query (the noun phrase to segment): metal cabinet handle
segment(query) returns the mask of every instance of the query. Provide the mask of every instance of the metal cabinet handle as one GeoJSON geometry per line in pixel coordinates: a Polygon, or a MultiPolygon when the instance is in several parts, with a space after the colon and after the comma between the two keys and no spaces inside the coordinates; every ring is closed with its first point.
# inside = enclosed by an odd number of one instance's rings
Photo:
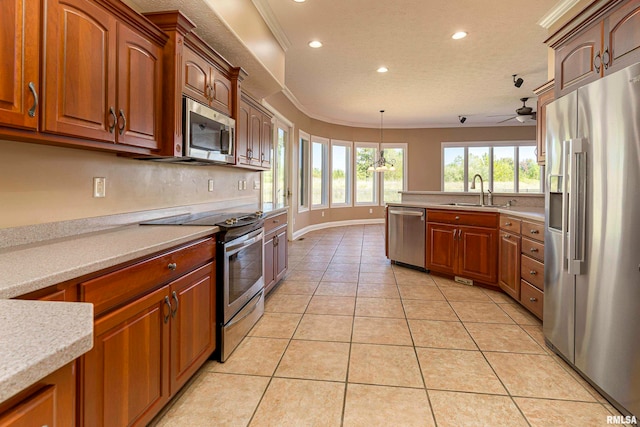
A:
{"type": "Polygon", "coordinates": [[[264,153],[261,153],[261,161],[264,162],[265,157],[264,153]]]}
{"type": "Polygon", "coordinates": [[[274,225],[275,224],[277,224],[281,221],[277,220],[273,220],[274,225]]]}
{"type": "Polygon", "coordinates": [[[536,248],[532,248],[534,247],[530,248],[530,252],[534,253],[538,252],[538,249],[536,248]]]}
{"type": "Polygon", "coordinates": [[[537,272],[534,270],[530,270],[530,275],[537,275],[537,272]]]}
{"type": "Polygon", "coordinates": [[[176,291],[173,291],[172,294],[172,298],[175,302],[175,309],[171,311],[171,317],[174,318],[175,318],[176,315],[179,307],[179,303],[176,291]]]}
{"type": "Polygon", "coordinates": [[[507,234],[505,234],[504,233],[503,238],[508,239],[510,239],[511,235],[507,234]]]}
{"type": "Polygon", "coordinates": [[[126,117],[122,108],[119,111],[119,118],[120,116],[123,120],[123,123],[121,127],[119,127],[119,135],[121,135],[124,133],[126,126],[127,120],[126,122],[126,117]]]}
{"type": "Polygon", "coordinates": [[[459,220],[460,218],[460,216],[455,216],[455,220],[459,220]]]}
{"type": "Polygon", "coordinates": [[[174,271],[177,269],[177,263],[169,263],[167,267],[171,270],[174,271]]]}
{"type": "Polygon", "coordinates": [[[113,107],[109,107],[109,114],[112,118],[113,120],[113,124],[109,126],[108,131],[110,132],[108,133],[113,133],[116,126],[117,120],[118,120],[114,109],[113,107]]]}
{"type": "Polygon", "coordinates": [[[533,297],[531,297],[529,298],[530,302],[536,302],[537,300],[537,298],[533,297]]]}
{"type": "Polygon", "coordinates": [[[28,87],[30,90],[34,98],[34,102],[32,106],[28,111],[28,115],[31,117],[35,117],[36,111],[38,104],[38,97],[37,92],[35,86],[33,82],[29,82],[28,87]]]}
{"type": "Polygon", "coordinates": [[[504,226],[505,225],[506,226],[510,226],[513,224],[510,222],[505,222],[504,226]]]}
{"type": "Polygon", "coordinates": [[[594,58],[593,63],[595,69],[597,73],[600,73],[602,62],[601,53],[599,52],[598,51],[594,58]]]}
{"type": "Polygon", "coordinates": [[[169,297],[167,296],[166,295],[164,299],[164,303],[168,308],[169,312],[164,317],[164,323],[167,324],[171,315],[172,309],[169,297]]]}
{"type": "Polygon", "coordinates": [[[253,153],[252,149],[248,149],[247,152],[247,157],[250,159],[254,158],[253,157],[253,153]]]}
{"type": "Polygon", "coordinates": [[[539,230],[533,229],[531,229],[530,232],[532,234],[539,234],[539,230]]]}
{"type": "Polygon", "coordinates": [[[607,47],[604,52],[602,56],[602,60],[604,67],[605,71],[606,70],[608,69],[610,65],[610,61],[611,57],[609,53],[608,47],[607,47]],[[606,60],[605,58],[606,56],[606,60]]]}

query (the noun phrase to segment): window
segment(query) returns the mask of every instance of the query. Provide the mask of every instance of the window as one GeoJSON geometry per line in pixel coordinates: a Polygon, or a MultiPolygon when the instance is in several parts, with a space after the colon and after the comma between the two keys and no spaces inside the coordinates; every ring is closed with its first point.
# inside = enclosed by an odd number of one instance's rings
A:
{"type": "Polygon", "coordinates": [[[360,205],[372,205],[377,204],[378,200],[377,195],[377,177],[378,173],[367,170],[378,157],[378,144],[374,143],[355,143],[355,157],[354,161],[355,165],[354,169],[355,173],[355,204],[360,205]]]}
{"type": "Polygon", "coordinates": [[[351,204],[351,156],[352,142],[332,140],[331,143],[331,207],[350,206],[351,204]]]}
{"type": "Polygon", "coordinates": [[[312,208],[328,207],[328,148],[329,142],[327,139],[313,136],[311,146],[311,204],[312,208]]]}
{"type": "Polygon", "coordinates": [[[383,153],[386,160],[394,164],[395,170],[385,172],[381,174],[382,182],[382,204],[402,201],[399,192],[404,190],[406,186],[405,160],[406,144],[381,144],[381,154],[383,153]]]}
{"type": "Polygon", "coordinates": [[[472,179],[476,174],[480,174],[484,181],[484,188],[497,193],[514,193],[523,192],[542,193],[541,171],[537,162],[535,141],[514,141],[516,142],[448,143],[442,143],[442,191],[457,192],[480,191],[479,184],[474,191],[470,189],[472,179]]]}
{"type": "Polygon", "coordinates": [[[310,135],[301,131],[299,133],[298,162],[298,168],[299,172],[298,179],[298,212],[309,210],[309,172],[310,144],[310,135]]]}
{"type": "Polygon", "coordinates": [[[277,209],[287,206],[287,173],[286,169],[287,143],[289,135],[289,126],[276,119],[276,140],[274,146],[272,159],[273,160],[271,169],[262,173],[262,197],[263,209],[277,209]]]}

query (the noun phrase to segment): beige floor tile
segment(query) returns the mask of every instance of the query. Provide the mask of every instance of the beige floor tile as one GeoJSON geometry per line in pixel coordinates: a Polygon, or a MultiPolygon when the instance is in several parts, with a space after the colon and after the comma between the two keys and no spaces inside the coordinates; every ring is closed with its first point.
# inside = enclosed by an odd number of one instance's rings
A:
{"type": "Polygon", "coordinates": [[[311,300],[307,308],[306,313],[315,314],[351,315],[353,315],[355,306],[355,297],[324,296],[314,296],[311,300]]]}
{"type": "Polygon", "coordinates": [[[264,337],[269,338],[291,338],[296,330],[302,316],[301,314],[277,313],[265,313],[248,334],[248,336],[264,337]]]}
{"type": "Polygon", "coordinates": [[[259,402],[269,382],[270,378],[253,376],[210,373],[203,373],[175,403],[156,426],[163,427],[221,426],[242,426],[247,425],[259,402]]]}
{"type": "Polygon", "coordinates": [[[273,294],[302,295],[313,295],[317,287],[319,282],[306,282],[286,279],[279,283],[273,293],[273,294]]]}
{"type": "MultiPolygon", "coordinates": [[[[324,274],[324,271],[307,271],[293,270],[287,275],[286,280],[290,281],[313,282],[319,282],[324,274]]],[[[304,260],[301,262],[305,262],[304,260]]]]}
{"type": "Polygon", "coordinates": [[[357,289],[357,283],[331,282],[320,282],[320,284],[316,290],[314,295],[337,296],[346,296],[355,297],[357,289]]]}
{"type": "Polygon", "coordinates": [[[359,284],[357,289],[357,293],[358,297],[381,298],[400,298],[397,286],[393,285],[377,284],[359,284]]]}
{"type": "Polygon", "coordinates": [[[343,427],[395,426],[412,427],[426,427],[435,426],[428,399],[425,390],[405,388],[354,384],[348,384],[345,405],[343,427]]]}
{"type": "Polygon", "coordinates": [[[459,320],[453,309],[451,307],[448,302],[444,301],[411,300],[405,298],[402,302],[406,315],[407,319],[443,320],[441,321],[457,321],[459,320]]]}
{"type": "MultiPolygon", "coordinates": [[[[316,253],[312,250],[311,250],[308,255],[305,256],[302,260],[302,262],[308,263],[313,262],[331,262],[334,257],[334,255],[326,253],[316,253]]],[[[316,276],[315,280],[320,280],[318,279],[317,279],[317,275],[313,275],[316,276]]],[[[302,273],[304,272],[299,272],[302,273]]]]}
{"type": "Polygon", "coordinates": [[[430,300],[440,300],[444,301],[445,299],[442,293],[438,288],[438,287],[431,284],[409,285],[403,284],[398,286],[398,288],[402,299],[430,300]]]}
{"type": "Polygon", "coordinates": [[[585,380],[583,377],[558,355],[552,352],[549,353],[553,359],[559,365],[573,378],[595,398],[598,402],[603,403],[607,403],[607,400],[585,380]]]}
{"type": "Polygon", "coordinates": [[[358,272],[354,271],[337,271],[327,270],[323,276],[322,279],[323,282],[339,282],[358,283],[358,272]]]}
{"type": "Polygon", "coordinates": [[[353,316],[322,315],[305,314],[299,324],[293,339],[315,340],[324,341],[331,341],[350,342],[351,338],[353,320],[353,316]]]}
{"type": "Polygon", "coordinates": [[[527,353],[546,354],[546,351],[539,346],[521,327],[517,325],[478,323],[465,323],[464,325],[478,346],[482,351],[511,352],[516,353],[527,353]]]}
{"type": "Polygon", "coordinates": [[[394,386],[420,388],[424,387],[414,349],[410,347],[383,345],[357,344],[352,344],[348,378],[349,383],[359,383],[394,386]]]}
{"type": "Polygon", "coordinates": [[[431,276],[435,282],[438,286],[463,286],[451,279],[433,274],[431,276]]]}
{"type": "Polygon", "coordinates": [[[541,325],[542,323],[540,320],[519,304],[500,304],[500,308],[508,314],[517,324],[526,325],[541,325]]]}
{"type": "Polygon", "coordinates": [[[405,316],[401,300],[397,299],[379,298],[370,298],[358,297],[356,300],[356,306],[355,315],[363,317],[375,317],[398,318],[404,319],[405,316]]]}
{"type": "Polygon", "coordinates": [[[214,372],[220,372],[242,374],[271,376],[275,370],[289,342],[287,339],[264,338],[258,337],[246,337],[234,351],[225,363],[221,363],[213,366],[214,372]]]}
{"type": "Polygon", "coordinates": [[[394,274],[394,271],[391,265],[380,265],[370,264],[372,265],[367,265],[366,269],[362,269],[366,271],[364,272],[373,273],[381,273],[394,274]]]}
{"type": "Polygon", "coordinates": [[[364,284],[381,284],[394,285],[396,284],[396,280],[393,272],[372,272],[366,271],[360,271],[359,276],[358,282],[364,284]]]}
{"type": "Polygon", "coordinates": [[[508,394],[480,351],[453,350],[447,349],[415,348],[416,350],[427,389],[434,389],[494,394],[508,394]]]}
{"type": "Polygon", "coordinates": [[[545,343],[542,325],[520,325],[520,327],[526,331],[545,351],[546,353],[551,354],[553,353],[551,349],[547,347],[546,343],[545,343]]]}
{"type": "Polygon", "coordinates": [[[360,267],[366,269],[366,265],[372,264],[383,265],[390,265],[390,261],[388,260],[384,254],[378,255],[369,255],[365,256],[363,253],[362,257],[361,262],[364,266],[365,267],[360,267]]]}
{"type": "Polygon", "coordinates": [[[484,302],[493,302],[485,293],[481,288],[475,287],[460,287],[450,286],[448,287],[443,287],[441,290],[447,300],[452,301],[461,301],[484,302]]]}
{"type": "Polygon", "coordinates": [[[298,265],[294,268],[294,270],[305,271],[313,271],[311,270],[320,271],[325,271],[329,264],[328,260],[323,262],[310,262],[302,263],[298,265]]]}
{"type": "Polygon", "coordinates": [[[356,263],[339,263],[331,262],[326,270],[333,271],[357,272],[359,272],[360,268],[360,266],[359,261],[356,263]]]}
{"type": "Polygon", "coordinates": [[[429,285],[434,286],[435,282],[429,276],[422,272],[423,276],[419,277],[409,276],[403,274],[399,275],[396,275],[396,283],[399,285],[429,285]]]}
{"type": "Polygon", "coordinates": [[[411,346],[413,344],[406,319],[379,318],[369,317],[355,317],[353,327],[352,342],[376,344],[403,345],[411,346]]]}
{"type": "Polygon", "coordinates": [[[494,302],[500,304],[517,304],[517,301],[505,293],[501,291],[495,291],[487,289],[484,289],[484,293],[494,302]]]}
{"type": "Polygon", "coordinates": [[[311,299],[311,295],[300,295],[278,294],[273,293],[267,297],[265,303],[265,312],[295,313],[304,313],[311,299]]]}
{"type": "Polygon", "coordinates": [[[477,426],[498,427],[528,427],[527,423],[510,397],[482,394],[441,391],[429,391],[429,395],[437,423],[439,427],[477,426]]]}
{"type": "Polygon", "coordinates": [[[438,321],[415,319],[408,319],[409,324],[415,347],[430,347],[441,348],[458,349],[477,350],[477,347],[460,321],[456,321],[452,322],[448,321],[438,321]]]}
{"type": "Polygon", "coordinates": [[[293,379],[275,378],[270,383],[250,425],[252,427],[289,427],[312,426],[340,426],[345,387],[343,383],[293,379]]]}
{"type": "Polygon", "coordinates": [[[331,261],[331,264],[355,264],[359,266],[359,265],[361,261],[361,257],[358,253],[358,255],[340,256],[334,256],[331,261]]]}
{"type": "Polygon", "coordinates": [[[511,395],[516,396],[585,401],[595,401],[594,397],[589,394],[581,385],[548,355],[504,353],[485,352],[485,356],[511,395]]]}
{"type": "Polygon", "coordinates": [[[539,399],[521,398],[515,397],[515,401],[522,411],[532,427],[563,426],[563,425],[584,426],[607,426],[607,416],[611,415],[607,409],[602,405],[598,403],[592,403],[539,399]]]}
{"type": "Polygon", "coordinates": [[[475,302],[449,301],[452,307],[463,322],[501,323],[506,324],[514,324],[513,320],[496,304],[492,302],[488,303],[484,302],[475,302]]]}
{"type": "Polygon", "coordinates": [[[292,340],[284,354],[276,371],[274,376],[281,377],[335,381],[345,381],[346,378],[350,347],[349,343],[318,341],[312,341],[292,340]]]}

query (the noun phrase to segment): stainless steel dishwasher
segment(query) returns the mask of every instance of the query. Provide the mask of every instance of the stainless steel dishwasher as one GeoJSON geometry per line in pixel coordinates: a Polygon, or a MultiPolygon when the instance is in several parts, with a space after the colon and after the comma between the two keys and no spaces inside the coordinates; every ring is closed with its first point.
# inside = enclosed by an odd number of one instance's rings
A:
{"type": "Polygon", "coordinates": [[[425,242],[426,234],[426,209],[422,208],[388,206],[388,213],[389,259],[394,262],[426,269],[426,246],[425,242]]]}

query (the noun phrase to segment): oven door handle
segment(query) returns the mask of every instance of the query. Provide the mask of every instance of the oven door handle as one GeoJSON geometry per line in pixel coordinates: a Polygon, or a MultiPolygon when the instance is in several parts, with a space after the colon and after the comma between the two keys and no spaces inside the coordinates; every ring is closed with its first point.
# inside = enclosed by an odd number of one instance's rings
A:
{"type": "Polygon", "coordinates": [[[226,255],[229,255],[238,251],[245,247],[249,246],[263,239],[263,231],[258,229],[257,235],[254,231],[254,237],[249,237],[251,233],[245,236],[247,239],[242,241],[239,243],[226,246],[224,250],[226,255]]]}
{"type": "MultiPolygon", "coordinates": [[[[246,312],[243,316],[238,319],[235,319],[224,327],[228,328],[240,322],[253,313],[259,304],[260,302],[264,297],[264,290],[262,290],[261,289],[259,298],[257,298],[255,303],[251,309],[246,312]]],[[[247,308],[243,308],[242,311],[243,311],[247,308]]]]}

